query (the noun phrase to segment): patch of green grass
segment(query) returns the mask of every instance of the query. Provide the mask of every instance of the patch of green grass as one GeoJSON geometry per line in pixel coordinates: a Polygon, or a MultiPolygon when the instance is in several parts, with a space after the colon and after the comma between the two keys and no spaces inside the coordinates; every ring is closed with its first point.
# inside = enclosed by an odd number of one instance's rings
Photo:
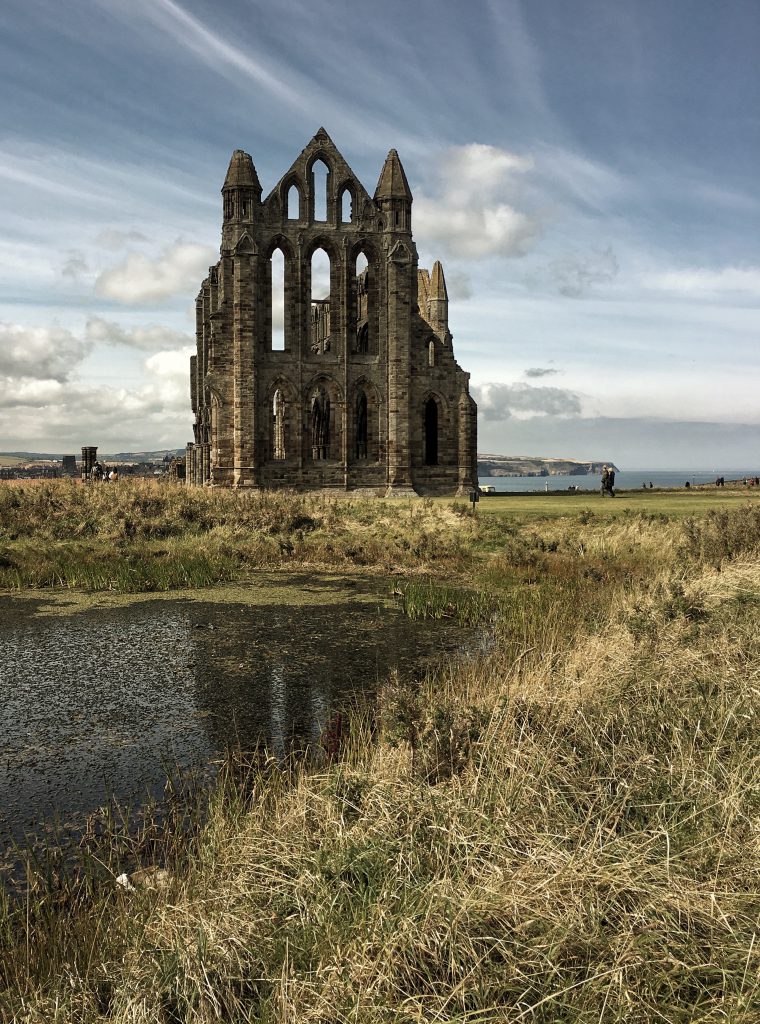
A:
{"type": "Polygon", "coordinates": [[[679,517],[703,514],[708,511],[723,507],[737,507],[747,502],[760,502],[760,494],[754,489],[724,489],[702,490],[695,488],[690,490],[644,491],[620,491],[613,500],[594,493],[507,494],[483,497],[478,505],[478,516],[498,516],[511,517],[524,522],[534,519],[543,519],[588,514],[610,518],[624,517],[641,513],[679,517]]]}

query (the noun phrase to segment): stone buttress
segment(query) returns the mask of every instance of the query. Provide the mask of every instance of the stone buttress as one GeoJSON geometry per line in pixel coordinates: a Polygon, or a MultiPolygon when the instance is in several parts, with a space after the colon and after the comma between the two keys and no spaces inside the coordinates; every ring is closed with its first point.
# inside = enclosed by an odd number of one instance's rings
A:
{"type": "Polygon", "coordinates": [[[468,392],[468,376],[455,361],[448,323],[448,298],[442,265],[436,261],[431,272],[420,269],[412,232],[412,196],[398,153],[389,151],[372,198],[322,128],[265,199],[251,157],[241,150],[234,151],[222,190],[223,220],[220,261],[208,271],[196,301],[196,353],[191,359],[191,403],[195,415],[194,438],[185,451],[187,485],[231,486],[241,488],[335,488],[393,495],[462,493],[477,485],[476,406],[468,392]],[[320,282],[312,274],[320,249],[330,275],[320,282]]]}

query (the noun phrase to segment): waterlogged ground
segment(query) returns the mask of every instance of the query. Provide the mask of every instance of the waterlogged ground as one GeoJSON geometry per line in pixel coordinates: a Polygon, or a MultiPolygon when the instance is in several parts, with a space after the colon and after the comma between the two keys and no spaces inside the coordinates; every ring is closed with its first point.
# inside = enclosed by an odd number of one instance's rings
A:
{"type": "Polygon", "coordinates": [[[284,753],[292,742],[316,741],[334,709],[356,694],[370,694],[394,667],[406,672],[421,670],[428,661],[460,646],[466,637],[448,623],[411,623],[394,604],[387,584],[343,576],[311,575],[285,577],[265,574],[250,586],[197,591],[179,599],[165,596],[0,597],[0,847],[57,822],[75,823],[114,795],[122,804],[161,796],[168,768],[203,768],[233,741],[249,748],[262,739],[277,753],[284,753]]]}

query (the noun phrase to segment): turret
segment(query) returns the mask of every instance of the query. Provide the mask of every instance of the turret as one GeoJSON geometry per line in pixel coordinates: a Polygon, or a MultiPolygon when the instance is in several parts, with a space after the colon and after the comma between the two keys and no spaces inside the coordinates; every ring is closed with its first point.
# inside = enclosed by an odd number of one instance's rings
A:
{"type": "Polygon", "coordinates": [[[383,213],[386,231],[411,234],[411,212],[412,196],[402,164],[395,149],[391,149],[386,159],[377,184],[374,197],[375,201],[383,213]]]}
{"type": "Polygon", "coordinates": [[[241,150],[235,150],[232,155],[222,190],[223,202],[223,218],[222,249],[232,249],[245,229],[252,229],[260,209],[262,189],[251,156],[241,150]]]}
{"type": "Polygon", "coordinates": [[[431,275],[428,296],[428,312],[427,319],[433,329],[444,342],[448,342],[450,338],[448,327],[448,297],[443,269],[440,261],[435,261],[431,275]]]}

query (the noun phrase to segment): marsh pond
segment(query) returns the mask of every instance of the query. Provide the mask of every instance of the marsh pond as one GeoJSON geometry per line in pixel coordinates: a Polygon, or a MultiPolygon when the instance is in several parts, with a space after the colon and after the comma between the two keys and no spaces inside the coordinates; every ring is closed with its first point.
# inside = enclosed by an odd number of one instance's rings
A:
{"type": "Polygon", "coordinates": [[[265,574],[253,584],[173,595],[52,595],[40,593],[0,597],[0,848],[53,824],[75,822],[114,796],[123,805],[161,798],[168,769],[203,769],[233,743],[247,749],[263,741],[275,755],[283,755],[292,743],[315,744],[334,710],[358,696],[371,696],[394,668],[407,675],[466,643],[468,635],[448,622],[410,622],[390,596],[387,582],[347,576],[265,574]]]}

